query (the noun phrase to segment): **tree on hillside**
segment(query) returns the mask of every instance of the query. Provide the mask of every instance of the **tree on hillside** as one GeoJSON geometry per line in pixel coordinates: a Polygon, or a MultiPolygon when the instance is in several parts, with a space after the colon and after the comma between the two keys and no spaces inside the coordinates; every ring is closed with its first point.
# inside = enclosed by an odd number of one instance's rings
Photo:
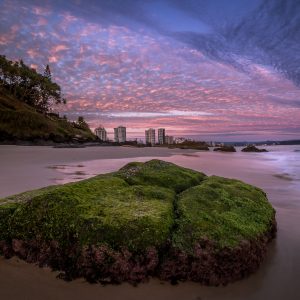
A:
{"type": "Polygon", "coordinates": [[[77,122],[78,125],[82,128],[86,128],[88,126],[83,116],[79,116],[77,122]]]}
{"type": "Polygon", "coordinates": [[[53,82],[49,65],[45,67],[44,75],[37,73],[37,71],[25,65],[22,60],[13,62],[9,60],[4,56],[0,54],[0,89],[7,91],[20,100],[33,107],[38,111],[44,113],[49,112],[54,105],[62,103],[65,105],[66,101],[62,95],[60,86],[57,83],[53,82]]]}
{"type": "Polygon", "coordinates": [[[89,125],[88,125],[83,116],[79,116],[77,120],[78,121],[73,123],[75,128],[81,129],[86,131],[90,131],[89,125]]]}
{"type": "Polygon", "coordinates": [[[49,65],[47,64],[44,71],[44,77],[49,78],[47,79],[51,80],[51,75],[52,77],[49,65]]]}

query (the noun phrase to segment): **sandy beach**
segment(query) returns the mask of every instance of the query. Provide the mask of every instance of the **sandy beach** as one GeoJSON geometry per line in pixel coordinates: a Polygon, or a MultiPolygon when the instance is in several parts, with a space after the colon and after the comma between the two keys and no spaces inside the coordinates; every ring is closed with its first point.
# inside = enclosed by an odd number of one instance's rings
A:
{"type": "Polygon", "coordinates": [[[87,165],[89,169],[89,175],[94,168],[94,174],[108,172],[122,166],[127,160],[129,161],[136,157],[147,159],[153,157],[166,157],[182,153],[189,153],[193,151],[185,150],[162,148],[145,148],[123,147],[93,147],[69,149],[67,148],[54,148],[46,146],[0,146],[0,150],[1,172],[0,176],[1,184],[0,197],[3,197],[28,190],[65,182],[72,180],[72,178],[66,179],[66,175],[61,176],[61,173],[56,171],[68,170],[76,175],[76,171],[84,172],[81,166],[87,165]],[[94,164],[96,160],[100,160],[100,165],[94,164]],[[114,160],[120,161],[119,163],[113,162],[114,160]],[[107,161],[111,158],[113,161],[107,161]]]}
{"type": "Polygon", "coordinates": [[[4,197],[9,195],[44,186],[78,180],[98,174],[115,170],[130,161],[143,161],[157,157],[173,162],[186,167],[212,174],[240,179],[263,188],[267,193],[269,199],[277,212],[278,230],[278,237],[270,246],[267,258],[259,270],[248,278],[229,285],[225,287],[203,287],[196,283],[187,282],[174,286],[166,282],[161,282],[156,279],[152,279],[147,283],[134,287],[128,284],[103,286],[95,284],[91,285],[81,279],[70,282],[65,282],[56,278],[57,273],[28,264],[16,258],[8,260],[0,258],[0,299],[126,299],[195,299],[298,299],[300,294],[298,279],[300,275],[300,236],[299,232],[300,224],[299,152],[295,152],[299,147],[271,147],[269,153],[227,153],[197,152],[190,150],[175,150],[156,148],[97,147],[78,149],[55,149],[48,147],[0,146],[0,180],[1,184],[0,197],[4,197]]]}

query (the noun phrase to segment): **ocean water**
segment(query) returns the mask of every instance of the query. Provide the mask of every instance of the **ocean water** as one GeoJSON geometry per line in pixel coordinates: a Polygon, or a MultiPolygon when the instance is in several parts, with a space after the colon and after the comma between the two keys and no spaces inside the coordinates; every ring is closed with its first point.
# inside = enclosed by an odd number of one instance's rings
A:
{"type": "Polygon", "coordinates": [[[300,146],[277,146],[275,147],[271,147],[271,153],[263,153],[266,154],[260,158],[263,160],[268,160],[280,168],[285,176],[285,179],[293,181],[297,184],[300,180],[300,146]]]}
{"type": "Polygon", "coordinates": [[[270,244],[268,256],[258,271],[247,278],[224,287],[203,287],[196,283],[181,283],[176,287],[153,280],[136,288],[125,284],[118,286],[103,287],[96,285],[88,285],[82,282],[72,282],[66,285],[47,273],[37,276],[38,272],[24,265],[12,265],[0,259],[0,300],[5,298],[1,297],[1,293],[7,297],[13,295],[5,286],[14,281],[14,292],[20,290],[20,295],[27,294],[27,299],[39,299],[29,296],[33,289],[37,289],[36,280],[43,295],[50,294],[55,287],[59,294],[56,299],[66,299],[70,297],[74,299],[94,299],[99,296],[105,299],[185,299],[190,300],[203,299],[278,299],[295,300],[300,298],[300,146],[270,146],[267,153],[242,153],[239,148],[237,153],[229,153],[178,151],[165,153],[161,158],[158,151],[152,156],[151,151],[137,152],[141,150],[118,148],[112,149],[103,147],[96,149],[60,149],[27,147],[7,148],[0,147],[0,180],[1,186],[0,197],[44,185],[56,184],[79,180],[101,173],[114,171],[130,161],[144,161],[154,158],[160,158],[190,168],[204,172],[209,175],[215,175],[239,179],[262,188],[266,191],[269,200],[276,210],[276,217],[278,224],[278,234],[276,239],[270,244]],[[28,278],[35,278],[35,282],[26,281],[26,287],[19,282],[28,278]]]}
{"type": "MultiPolygon", "coordinates": [[[[57,171],[56,177],[51,178],[54,184],[65,183],[85,179],[98,174],[114,171],[131,161],[146,161],[155,158],[163,159],[177,164],[182,166],[204,172],[208,175],[215,175],[240,179],[268,190],[287,193],[287,187],[289,192],[296,192],[300,190],[300,146],[267,146],[266,149],[270,152],[262,153],[245,153],[241,152],[241,148],[238,147],[236,153],[222,153],[210,151],[208,152],[185,152],[167,157],[151,156],[130,157],[130,158],[97,159],[82,161],[75,164],[62,164],[47,166],[57,171]]],[[[300,203],[296,200],[295,205],[300,203]]]]}

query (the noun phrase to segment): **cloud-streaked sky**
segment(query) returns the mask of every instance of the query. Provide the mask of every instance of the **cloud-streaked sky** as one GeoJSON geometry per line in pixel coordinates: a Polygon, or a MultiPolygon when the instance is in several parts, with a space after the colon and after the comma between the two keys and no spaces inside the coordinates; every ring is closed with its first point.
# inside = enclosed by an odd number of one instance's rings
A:
{"type": "Polygon", "coordinates": [[[0,53],[11,59],[21,59],[41,73],[48,62],[54,79],[61,85],[68,102],[65,107],[59,107],[60,112],[73,119],[82,114],[93,128],[101,123],[112,134],[112,128],[121,124],[127,126],[129,137],[142,137],[146,128],[165,127],[168,134],[179,136],[192,136],[196,139],[230,141],[242,140],[289,139],[300,138],[300,0],[164,0],[116,0],[112,1],[80,0],[26,0],[0,0],[0,53]]]}

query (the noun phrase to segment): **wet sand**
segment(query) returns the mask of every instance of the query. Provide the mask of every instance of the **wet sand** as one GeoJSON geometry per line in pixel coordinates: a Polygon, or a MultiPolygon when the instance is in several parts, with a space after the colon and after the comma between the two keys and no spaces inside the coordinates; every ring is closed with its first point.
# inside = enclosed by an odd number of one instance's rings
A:
{"type": "Polygon", "coordinates": [[[4,146],[0,145],[0,180],[1,184],[0,197],[4,197],[13,194],[19,193],[28,190],[65,182],[65,176],[61,176],[59,172],[54,171],[66,168],[76,168],[76,170],[83,171],[81,167],[83,161],[88,162],[92,165],[94,160],[102,160],[97,172],[107,172],[116,168],[112,162],[108,162],[107,159],[121,159],[140,157],[166,157],[184,152],[185,150],[161,148],[145,148],[123,147],[91,147],[74,149],[68,148],[53,148],[45,146],[4,146]]]}
{"type": "Polygon", "coordinates": [[[24,147],[0,146],[0,177],[1,187],[0,196],[4,196],[40,186],[75,180],[76,176],[87,178],[96,173],[107,172],[117,169],[128,161],[139,160],[143,161],[157,156],[184,166],[203,171],[209,175],[213,174],[240,179],[264,189],[277,212],[278,230],[278,237],[270,246],[267,258],[259,270],[248,278],[229,285],[225,287],[203,287],[196,283],[186,282],[176,286],[153,279],[147,283],[134,287],[127,284],[112,286],[91,285],[81,279],[71,282],[65,282],[56,278],[57,273],[28,264],[15,258],[8,260],[0,259],[0,299],[125,299],[194,299],[293,299],[299,299],[300,295],[299,279],[300,275],[300,211],[299,164],[297,160],[293,161],[289,160],[292,150],[288,147],[277,153],[214,153],[186,151],[186,150],[119,148],[52,149],[47,147],[24,147]],[[289,176],[290,181],[275,174],[289,176]],[[76,175],[77,170],[83,173],[76,175]]]}

